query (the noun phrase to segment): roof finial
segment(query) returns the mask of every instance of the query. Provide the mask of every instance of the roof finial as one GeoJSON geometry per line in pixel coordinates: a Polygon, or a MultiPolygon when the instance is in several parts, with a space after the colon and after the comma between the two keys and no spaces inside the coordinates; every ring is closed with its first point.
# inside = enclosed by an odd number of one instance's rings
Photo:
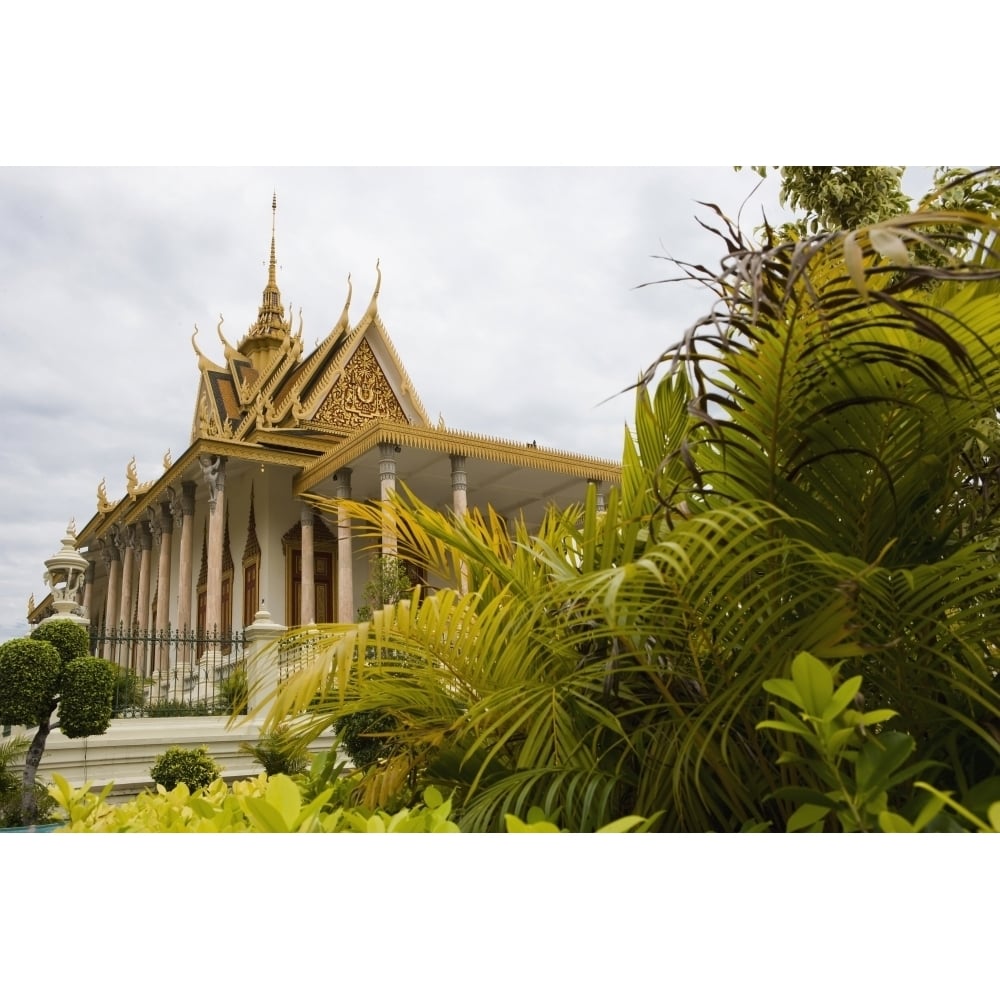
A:
{"type": "Polygon", "coordinates": [[[273,191],[272,204],[272,235],[269,268],[269,279],[270,283],[276,283],[276,263],[275,240],[276,212],[276,191],[273,191]]]}

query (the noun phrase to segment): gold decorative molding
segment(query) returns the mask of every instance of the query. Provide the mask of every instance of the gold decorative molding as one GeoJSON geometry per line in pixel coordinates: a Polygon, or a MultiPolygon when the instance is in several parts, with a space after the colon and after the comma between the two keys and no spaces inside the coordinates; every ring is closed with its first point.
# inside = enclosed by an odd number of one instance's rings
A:
{"type": "Polygon", "coordinates": [[[352,429],[358,429],[373,421],[382,420],[404,423],[408,422],[406,414],[395,395],[368,342],[364,339],[358,346],[354,354],[344,367],[343,375],[336,381],[327,397],[317,410],[313,419],[317,422],[352,429]]]}
{"type": "Polygon", "coordinates": [[[106,490],[106,477],[99,482],[97,490],[97,512],[100,514],[105,514],[114,510],[117,504],[109,501],[106,490]]]}
{"type": "Polygon", "coordinates": [[[220,313],[219,318],[219,322],[217,326],[217,335],[223,346],[225,359],[227,363],[236,358],[245,358],[240,352],[227,341],[222,331],[224,316],[220,313]]]}
{"type": "Polygon", "coordinates": [[[218,365],[206,356],[199,348],[196,341],[199,331],[196,323],[191,339],[192,346],[197,356],[199,371],[203,373],[209,371],[223,372],[225,369],[218,365]]]}
{"type": "Polygon", "coordinates": [[[133,456],[126,469],[127,493],[130,499],[135,500],[139,495],[147,492],[153,484],[153,480],[141,484],[139,483],[135,456],[133,456]]]}
{"type": "Polygon", "coordinates": [[[344,441],[338,448],[330,450],[294,479],[293,488],[297,493],[307,493],[318,483],[342,467],[354,464],[359,458],[382,444],[397,445],[404,448],[420,448],[443,454],[461,454],[467,457],[507,463],[511,465],[598,480],[613,485],[621,482],[622,471],[619,463],[492,437],[450,430],[443,431],[409,424],[397,424],[381,420],[367,425],[344,441]]]}

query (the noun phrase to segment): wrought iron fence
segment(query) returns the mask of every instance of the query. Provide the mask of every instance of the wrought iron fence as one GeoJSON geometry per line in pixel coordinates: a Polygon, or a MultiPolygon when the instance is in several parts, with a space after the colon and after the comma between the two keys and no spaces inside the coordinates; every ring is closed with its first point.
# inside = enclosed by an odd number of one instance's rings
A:
{"type": "Polygon", "coordinates": [[[120,630],[91,630],[91,653],[111,661],[118,668],[113,706],[114,717],[155,717],[229,714],[246,692],[245,641],[242,633],[156,631],[120,630]]]}
{"type": "Polygon", "coordinates": [[[311,664],[315,658],[318,635],[299,631],[288,635],[279,642],[278,649],[278,680],[280,684],[302,668],[311,664]]]}

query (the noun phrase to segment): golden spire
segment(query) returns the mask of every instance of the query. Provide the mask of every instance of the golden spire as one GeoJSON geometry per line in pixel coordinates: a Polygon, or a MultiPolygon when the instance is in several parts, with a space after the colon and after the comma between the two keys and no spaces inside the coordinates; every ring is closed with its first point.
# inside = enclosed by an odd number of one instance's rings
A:
{"type": "Polygon", "coordinates": [[[275,240],[276,216],[276,191],[273,191],[272,202],[272,233],[270,253],[269,272],[269,285],[276,284],[276,263],[275,240]]]}
{"type": "Polygon", "coordinates": [[[248,330],[247,334],[237,346],[237,350],[250,358],[259,371],[277,351],[290,333],[290,326],[285,320],[285,313],[276,279],[277,268],[275,242],[276,218],[276,192],[272,198],[272,231],[268,272],[268,280],[264,290],[256,321],[248,330]]]}

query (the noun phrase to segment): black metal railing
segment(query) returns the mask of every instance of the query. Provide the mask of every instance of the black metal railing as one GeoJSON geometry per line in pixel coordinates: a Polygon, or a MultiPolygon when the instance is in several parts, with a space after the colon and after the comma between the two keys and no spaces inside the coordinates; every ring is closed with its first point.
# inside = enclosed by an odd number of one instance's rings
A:
{"type": "Polygon", "coordinates": [[[278,683],[282,682],[304,667],[310,665],[314,662],[318,640],[317,635],[301,632],[294,632],[279,641],[278,647],[278,683]]]}
{"type": "Polygon", "coordinates": [[[113,706],[114,717],[155,717],[229,714],[246,694],[245,641],[242,633],[156,631],[120,628],[91,631],[91,653],[111,661],[117,669],[113,706]]]}

